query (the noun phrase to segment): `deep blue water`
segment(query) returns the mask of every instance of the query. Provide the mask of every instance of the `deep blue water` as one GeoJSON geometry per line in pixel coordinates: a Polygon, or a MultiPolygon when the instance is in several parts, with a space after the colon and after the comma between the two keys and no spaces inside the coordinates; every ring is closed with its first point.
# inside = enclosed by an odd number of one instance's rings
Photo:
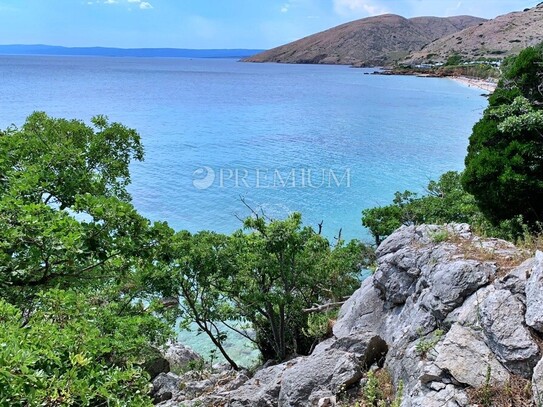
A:
{"type": "Polygon", "coordinates": [[[429,180],[448,170],[461,170],[470,131],[486,104],[479,91],[461,86],[451,80],[365,75],[369,71],[335,66],[245,64],[231,60],[0,56],[0,128],[22,124],[26,116],[36,109],[55,116],[88,120],[94,114],[104,114],[140,131],[146,150],[146,161],[133,165],[133,183],[131,187],[135,206],[152,220],[167,220],[173,228],[195,231],[203,229],[230,232],[241,226],[237,217],[249,214],[239,197],[257,209],[263,209],[270,217],[282,217],[292,211],[301,211],[307,224],[315,225],[324,220],[324,233],[331,238],[342,228],[344,237],[370,240],[360,224],[361,209],[390,202],[394,191],[408,189],[422,191],[429,180]]]}

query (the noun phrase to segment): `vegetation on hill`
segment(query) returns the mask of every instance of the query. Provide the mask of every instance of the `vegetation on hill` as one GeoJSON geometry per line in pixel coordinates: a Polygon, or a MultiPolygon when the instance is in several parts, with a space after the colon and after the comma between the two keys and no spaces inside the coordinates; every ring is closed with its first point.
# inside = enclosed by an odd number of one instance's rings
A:
{"type": "Polygon", "coordinates": [[[429,63],[427,61],[444,62],[453,55],[460,55],[464,61],[475,61],[479,59],[503,59],[509,56],[517,55],[522,50],[530,46],[535,46],[543,40],[543,4],[539,4],[534,7],[506,14],[484,22],[466,28],[461,31],[446,35],[439,39],[429,43],[420,50],[413,52],[403,63],[411,64],[429,63]]]}

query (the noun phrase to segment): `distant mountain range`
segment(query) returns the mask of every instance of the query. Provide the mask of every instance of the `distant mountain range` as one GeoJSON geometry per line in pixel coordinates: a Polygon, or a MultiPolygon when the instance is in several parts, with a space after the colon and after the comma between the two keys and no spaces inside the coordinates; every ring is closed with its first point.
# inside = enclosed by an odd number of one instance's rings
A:
{"type": "Polygon", "coordinates": [[[390,64],[404,58],[412,52],[420,50],[424,45],[444,36],[481,23],[487,20],[470,16],[460,16],[444,18],[432,17],[421,17],[409,19],[394,14],[387,14],[353,21],[325,31],[247,58],[243,61],[252,62],[311,63],[332,64],[341,64],[365,66],[372,66],[390,64]]]}
{"type": "Polygon", "coordinates": [[[240,49],[187,49],[165,48],[135,48],[131,49],[99,47],[68,47],[44,45],[0,45],[0,55],[38,55],[61,56],[96,56],[119,57],[172,57],[195,58],[243,58],[263,51],[262,50],[240,49]]]}

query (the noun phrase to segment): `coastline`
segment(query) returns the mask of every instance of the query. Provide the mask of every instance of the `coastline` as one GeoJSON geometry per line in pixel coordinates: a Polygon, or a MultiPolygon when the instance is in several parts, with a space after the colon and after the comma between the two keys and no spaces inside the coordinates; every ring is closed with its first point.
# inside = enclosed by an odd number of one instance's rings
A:
{"type": "Polygon", "coordinates": [[[415,76],[423,78],[443,78],[455,81],[456,82],[467,87],[473,87],[485,91],[489,93],[493,93],[497,87],[497,82],[487,79],[476,78],[467,76],[446,74],[427,71],[423,71],[414,69],[406,69],[400,70],[392,68],[382,68],[385,70],[375,71],[370,74],[377,75],[400,75],[415,76]]]}
{"type": "Polygon", "coordinates": [[[497,83],[486,80],[473,78],[462,76],[451,76],[447,78],[469,87],[474,87],[486,91],[490,93],[494,92],[497,86],[497,83]]]}

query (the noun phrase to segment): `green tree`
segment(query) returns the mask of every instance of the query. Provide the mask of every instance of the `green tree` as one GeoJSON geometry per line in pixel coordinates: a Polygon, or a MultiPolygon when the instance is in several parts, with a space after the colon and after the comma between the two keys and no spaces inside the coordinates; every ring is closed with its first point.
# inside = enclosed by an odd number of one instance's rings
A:
{"type": "Polygon", "coordinates": [[[438,181],[430,181],[426,190],[426,194],[421,196],[410,191],[396,192],[392,205],[367,209],[362,211],[362,225],[368,228],[375,240],[377,246],[389,235],[402,225],[422,224],[463,223],[480,223],[480,214],[473,196],[464,191],[461,182],[461,174],[451,171],[442,175],[438,181]]]}
{"type": "Polygon", "coordinates": [[[160,300],[164,294],[161,286],[147,282],[143,277],[152,273],[156,262],[165,256],[162,241],[172,234],[171,229],[161,223],[152,224],[133,208],[126,187],[130,183],[129,166],[131,160],[144,158],[138,133],[117,123],[109,123],[105,117],[95,117],[90,127],[80,121],[51,118],[42,113],[33,113],[20,129],[13,127],[0,132],[0,318],[3,326],[0,351],[0,405],[123,405],[124,401],[134,405],[150,405],[145,382],[149,379],[138,366],[155,346],[162,344],[171,332],[161,317],[160,300]]]}
{"type": "Polygon", "coordinates": [[[227,296],[237,310],[239,320],[250,322],[256,332],[256,343],[265,359],[283,360],[292,354],[308,354],[314,339],[303,334],[308,325],[308,313],[303,310],[327,302],[335,302],[352,293],[359,284],[359,277],[364,260],[363,245],[354,241],[346,245],[341,242],[334,246],[311,228],[302,226],[301,215],[294,213],[284,220],[267,220],[262,217],[256,216],[249,218],[245,221],[245,226],[249,233],[239,231],[233,235],[229,244],[230,257],[236,259],[237,269],[233,274],[227,275],[227,296]]]}
{"type": "Polygon", "coordinates": [[[455,66],[460,65],[463,61],[463,59],[461,55],[454,53],[456,54],[449,56],[445,64],[445,66],[455,66]]]}
{"type": "Polygon", "coordinates": [[[517,90],[531,102],[543,102],[543,42],[535,47],[529,47],[522,51],[519,55],[508,58],[502,63],[502,76],[499,83],[499,88],[509,90],[517,90]]]}
{"type": "Polygon", "coordinates": [[[466,159],[466,168],[462,180],[464,188],[474,196],[481,211],[494,225],[520,217],[532,228],[543,219],[543,122],[541,103],[543,96],[543,46],[523,50],[519,55],[508,60],[504,65],[504,72],[495,96],[490,100],[490,105],[485,111],[482,119],[474,126],[466,159]]]}
{"type": "Polygon", "coordinates": [[[383,240],[391,234],[403,224],[402,217],[403,219],[403,210],[397,205],[387,205],[389,206],[369,208],[362,211],[362,225],[367,228],[375,240],[375,245],[379,246],[383,240]]]}
{"type": "Polygon", "coordinates": [[[125,187],[130,183],[129,165],[131,160],[143,160],[143,148],[137,132],[118,123],[110,123],[105,116],[97,116],[92,119],[92,127],[80,121],[50,118],[45,113],[37,112],[29,116],[21,129],[12,128],[0,133],[0,171],[3,189],[0,193],[16,195],[28,202],[37,203],[55,203],[62,209],[73,206],[77,196],[87,193],[96,196],[115,197],[128,203],[130,197],[125,187]]]}
{"type": "MultiPolygon", "coordinates": [[[[167,251],[170,257],[169,261],[159,266],[163,272],[160,276],[155,269],[152,274],[165,284],[164,290],[170,290],[170,295],[180,300],[178,314],[185,328],[189,328],[191,324],[195,324],[199,332],[206,334],[226,360],[236,371],[239,367],[226,351],[224,344],[227,338],[229,329],[236,329],[231,320],[235,317],[232,312],[232,304],[225,291],[224,280],[224,274],[235,274],[234,260],[226,254],[228,241],[228,236],[205,231],[193,235],[186,231],[181,231],[172,236],[167,251]]],[[[148,281],[154,277],[150,276],[148,281]]]]}

